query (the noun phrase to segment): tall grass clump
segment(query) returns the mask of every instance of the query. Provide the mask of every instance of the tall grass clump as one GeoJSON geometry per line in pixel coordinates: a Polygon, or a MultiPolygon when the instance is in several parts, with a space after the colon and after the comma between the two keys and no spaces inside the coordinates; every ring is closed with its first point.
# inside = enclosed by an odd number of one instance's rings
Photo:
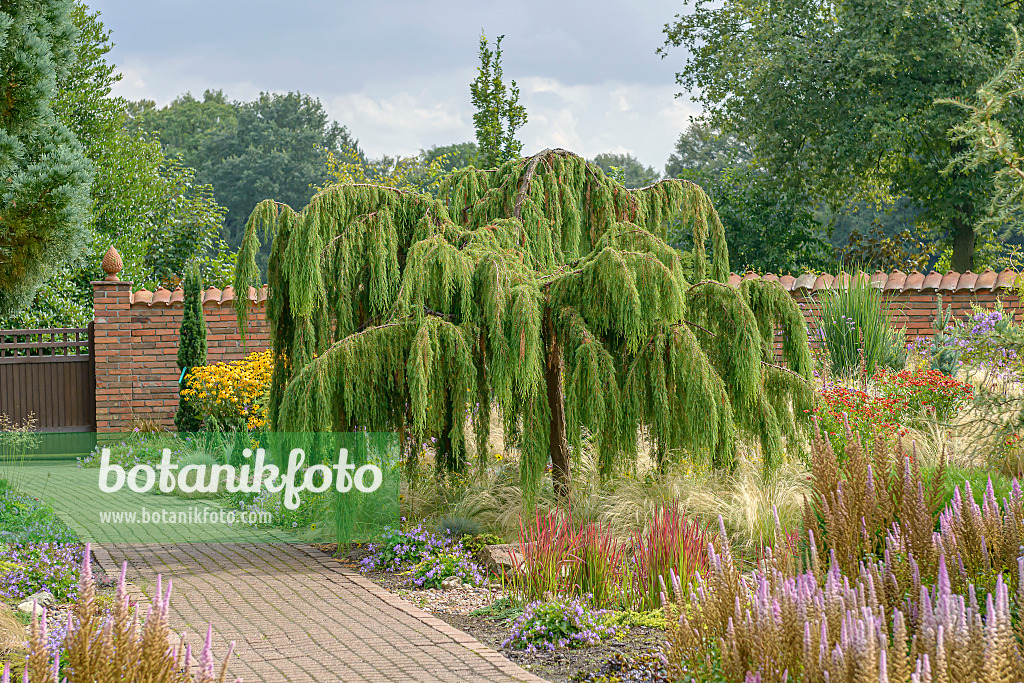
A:
{"type": "Polygon", "coordinates": [[[589,524],[579,538],[580,542],[578,553],[579,568],[576,574],[579,579],[579,589],[582,594],[591,596],[591,601],[595,606],[603,608],[612,606],[620,596],[619,590],[622,585],[623,569],[626,553],[626,544],[613,534],[609,526],[597,524],[589,524]]]}
{"type": "Polygon", "coordinates": [[[707,560],[707,538],[695,521],[688,521],[677,505],[663,507],[657,511],[646,531],[634,533],[633,550],[635,561],[635,576],[634,593],[638,609],[642,611],[654,610],[662,606],[662,594],[667,589],[672,600],[677,596],[673,586],[673,576],[684,585],[690,582],[697,573],[705,571],[707,560]]]}
{"type": "Polygon", "coordinates": [[[567,515],[557,510],[544,513],[539,511],[532,521],[526,524],[520,523],[519,560],[512,577],[512,591],[520,600],[531,601],[547,599],[560,593],[571,591],[578,568],[578,554],[583,532],[574,529],[567,515]]]}
{"type": "Polygon", "coordinates": [[[902,370],[906,361],[905,329],[894,327],[881,293],[871,284],[866,274],[859,273],[833,290],[822,291],[819,298],[820,310],[817,317],[817,326],[828,355],[827,360],[831,374],[837,378],[872,377],[882,369],[902,370]]]}

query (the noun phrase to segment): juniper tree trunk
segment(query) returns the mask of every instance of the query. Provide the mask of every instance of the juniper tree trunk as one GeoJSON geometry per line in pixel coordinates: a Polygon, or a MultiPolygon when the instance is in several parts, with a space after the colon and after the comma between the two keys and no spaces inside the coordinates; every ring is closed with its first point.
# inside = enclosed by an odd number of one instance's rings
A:
{"type": "Polygon", "coordinates": [[[566,428],[564,397],[561,374],[562,368],[562,357],[561,346],[553,340],[546,355],[545,376],[547,398],[550,414],[549,440],[552,469],[552,479],[556,497],[563,502],[569,502],[571,476],[570,469],[570,454],[566,428]]]}

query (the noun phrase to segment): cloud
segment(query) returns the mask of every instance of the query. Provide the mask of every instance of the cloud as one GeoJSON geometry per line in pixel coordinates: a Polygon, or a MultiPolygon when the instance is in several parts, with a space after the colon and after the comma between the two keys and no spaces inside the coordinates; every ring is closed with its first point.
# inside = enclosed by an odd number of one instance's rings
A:
{"type": "Polygon", "coordinates": [[[471,0],[439,0],[435,3],[389,0],[367,3],[329,3],[295,0],[285,5],[269,0],[252,0],[244,5],[214,0],[87,0],[91,8],[100,10],[116,44],[111,56],[124,75],[114,92],[130,99],[152,99],[162,106],[187,90],[198,96],[206,89],[220,89],[233,99],[252,99],[261,91],[300,91],[320,98],[330,115],[348,128],[370,156],[415,154],[421,148],[474,139],[469,84],[476,75],[478,34],[482,26],[492,39],[504,33],[504,78],[518,81],[530,120],[520,133],[526,153],[557,145],[589,157],[605,151],[630,152],[646,164],[661,168],[697,107],[686,99],[675,99],[674,61],[658,59],[653,50],[662,42],[661,27],[677,10],[675,0],[648,0],[641,4],[622,0],[520,0],[510,3],[482,3],[471,0]]]}
{"type": "Polygon", "coordinates": [[[551,78],[531,79],[521,81],[522,98],[528,109],[530,121],[523,129],[521,138],[527,153],[551,146],[564,146],[590,159],[602,152],[631,153],[647,165],[660,169],[673,149],[677,137],[686,127],[691,116],[699,114],[701,110],[688,100],[674,98],[675,86],[616,82],[612,81],[591,85],[568,85],[551,78]]]}

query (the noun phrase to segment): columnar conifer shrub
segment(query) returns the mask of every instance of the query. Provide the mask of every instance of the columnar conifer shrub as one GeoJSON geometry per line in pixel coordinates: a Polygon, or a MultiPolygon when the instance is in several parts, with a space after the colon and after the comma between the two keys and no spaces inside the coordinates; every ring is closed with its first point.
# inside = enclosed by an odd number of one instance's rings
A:
{"type": "Polygon", "coordinates": [[[202,284],[198,266],[194,263],[187,269],[184,286],[183,316],[180,331],[177,359],[178,369],[185,372],[179,391],[179,408],[175,416],[175,425],[179,431],[198,431],[202,425],[202,420],[197,403],[190,402],[182,392],[189,387],[191,368],[205,367],[207,350],[205,321],[202,308],[202,284]]]}
{"type": "MultiPolygon", "coordinates": [[[[739,289],[727,286],[728,256],[723,228],[706,195],[693,183],[669,179],[639,190],[626,190],[597,167],[564,150],[547,150],[491,170],[463,169],[445,179],[440,198],[369,184],[336,185],[319,192],[302,211],[268,200],[257,206],[249,220],[236,271],[236,291],[260,284],[255,260],[262,239],[273,239],[267,312],[275,361],[268,407],[271,430],[334,431],[356,428],[398,432],[410,459],[436,437],[438,467],[459,472],[468,465],[462,427],[471,416],[480,459],[486,458],[492,404],[501,409],[506,439],[519,447],[523,487],[532,492],[550,460],[557,492],[567,496],[571,449],[580,447],[585,432],[593,433],[603,474],[636,455],[638,432],[647,431],[662,462],[680,451],[723,467],[733,464],[737,435],[746,434],[760,440],[767,468],[778,462],[784,440],[814,401],[810,385],[811,360],[803,318],[793,300],[777,285],[752,279],[739,289]],[[693,234],[693,251],[682,255],[664,242],[670,223],[693,234]],[[785,366],[774,366],[770,340],[782,329],[785,366]]],[[[244,334],[246,308],[237,308],[244,334]]]]}

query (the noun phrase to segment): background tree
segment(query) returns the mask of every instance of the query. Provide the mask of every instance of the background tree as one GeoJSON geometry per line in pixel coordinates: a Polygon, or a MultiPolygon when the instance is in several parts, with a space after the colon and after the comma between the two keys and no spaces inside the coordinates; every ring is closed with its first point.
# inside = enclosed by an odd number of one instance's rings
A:
{"type": "MultiPolygon", "coordinates": [[[[201,102],[187,93],[163,108],[157,109],[146,103],[137,106],[133,126],[148,132],[160,140],[167,156],[181,155],[184,165],[196,169],[195,182],[212,185],[214,199],[228,210],[224,220],[224,238],[233,249],[240,242],[246,219],[256,204],[269,196],[294,205],[304,205],[314,193],[314,188],[330,182],[327,165],[328,153],[340,159],[366,161],[357,143],[344,126],[330,120],[319,99],[298,93],[263,93],[253,102],[229,102],[221,91],[206,91],[201,102]]],[[[264,268],[268,253],[263,253],[259,260],[264,268]]]]}
{"type": "Polygon", "coordinates": [[[203,285],[198,266],[193,262],[187,269],[184,284],[183,314],[180,328],[177,361],[178,368],[182,372],[179,385],[179,406],[174,419],[176,428],[181,432],[196,432],[202,427],[202,418],[195,404],[183,399],[180,394],[182,389],[188,387],[189,369],[206,365],[207,353],[206,326],[202,306],[203,285]]]}
{"type": "Polygon", "coordinates": [[[447,157],[440,155],[429,160],[424,152],[412,157],[391,156],[385,155],[377,159],[369,159],[351,152],[340,157],[330,152],[326,164],[330,183],[354,184],[371,183],[407,190],[436,194],[440,189],[441,180],[446,173],[445,164],[447,157]]]}
{"type": "Polygon", "coordinates": [[[111,245],[116,246],[124,262],[123,277],[140,287],[175,286],[181,281],[186,261],[196,258],[208,282],[224,287],[230,280],[233,267],[220,236],[224,210],[215,201],[210,187],[196,182],[193,171],[178,160],[165,158],[158,143],[140,131],[128,130],[130,103],[111,94],[111,88],[121,77],[106,58],[113,44],[97,12],[91,12],[79,2],[71,8],[71,18],[77,30],[73,55],[58,79],[52,103],[56,117],[84,144],[84,153],[94,167],[87,224],[89,245],[79,260],[55,271],[38,290],[30,306],[16,314],[0,317],[0,326],[15,327],[82,326],[91,318],[92,294],[91,280],[101,279],[100,258],[111,245]]]}
{"type": "Polygon", "coordinates": [[[1013,55],[1006,65],[970,98],[945,98],[938,100],[937,104],[954,106],[966,113],[967,118],[956,124],[951,131],[953,141],[962,145],[963,152],[952,160],[945,172],[954,173],[957,169],[972,170],[987,168],[993,173],[994,191],[982,223],[999,225],[1010,224],[1020,233],[1024,200],[1024,153],[1014,133],[1024,112],[1024,50],[1017,27],[1010,25],[1009,30],[1013,36],[1015,44],[1013,55]]]}
{"type": "MultiPolygon", "coordinates": [[[[462,471],[468,464],[462,434],[471,416],[481,464],[486,461],[491,409],[496,404],[504,420],[506,443],[520,447],[523,488],[533,492],[547,463],[551,462],[556,493],[568,494],[571,457],[589,433],[605,474],[636,456],[639,430],[647,432],[662,464],[683,451],[725,468],[734,462],[737,435],[747,434],[761,443],[767,472],[779,461],[784,435],[793,436],[797,419],[814,399],[808,381],[811,365],[805,322],[792,298],[780,286],[752,279],[741,290],[722,283],[729,271],[725,234],[708,197],[693,183],[669,179],[639,191],[628,191],[585,160],[563,150],[548,150],[490,171],[467,169],[448,176],[440,198],[373,185],[331,185],[299,212],[272,200],[261,203],[250,217],[236,272],[237,289],[259,284],[256,260],[262,234],[273,235],[268,311],[275,361],[269,404],[270,428],[282,431],[392,431],[398,433],[409,462],[434,437],[441,470],[462,471]],[[693,232],[693,251],[684,255],[664,242],[667,226],[679,219],[693,232]],[[784,331],[785,368],[774,365],[771,340],[779,327],[784,331]]],[[[236,309],[244,331],[247,309],[236,309]]]]}
{"type": "Polygon", "coordinates": [[[796,0],[712,3],[707,0],[694,0],[689,14],[679,15],[665,29],[666,41],[661,51],[678,46],[687,48],[686,64],[676,78],[705,108],[707,123],[739,137],[754,139],[759,164],[774,176],[835,206],[853,198],[904,195],[922,207],[924,220],[946,239],[952,253],[952,268],[963,271],[974,267],[978,207],[986,202],[991,185],[988,174],[963,168],[945,175],[941,172],[962,149],[946,135],[956,121],[950,107],[935,107],[934,98],[968,94],[1008,56],[1011,47],[1004,26],[1020,23],[1024,6],[999,0],[882,3],[860,0],[850,3],[796,0]]]}
{"type": "Polygon", "coordinates": [[[522,143],[515,138],[515,131],[527,123],[527,113],[525,107],[519,103],[519,89],[514,79],[507,88],[503,80],[501,42],[504,36],[498,36],[494,51],[489,50],[486,36],[481,32],[479,47],[480,64],[477,77],[470,85],[472,103],[477,110],[473,117],[477,140],[479,164],[485,168],[497,167],[506,161],[518,158],[522,149],[522,143]]]}
{"type": "Polygon", "coordinates": [[[620,170],[622,177],[621,184],[630,189],[634,189],[644,187],[655,182],[660,178],[660,174],[652,167],[646,167],[638,160],[630,154],[600,153],[591,162],[599,167],[607,174],[611,174],[613,168],[620,170]]]}
{"type": "Polygon", "coordinates": [[[56,84],[75,57],[74,46],[76,31],[71,15],[71,0],[4,0],[0,2],[0,130],[0,315],[12,314],[28,306],[40,285],[59,268],[80,256],[87,243],[88,197],[93,171],[75,134],[59,121],[52,107],[56,84]]]}
{"type": "MultiPolygon", "coordinates": [[[[813,206],[796,192],[783,190],[764,173],[748,166],[722,167],[710,171],[682,170],[678,176],[698,184],[708,194],[724,226],[731,264],[738,273],[752,270],[760,273],[795,274],[834,266],[830,245],[822,238],[823,227],[814,215],[813,206]]],[[[690,236],[685,232],[675,237],[673,244],[682,250],[691,248],[690,236]]]]}
{"type": "Polygon", "coordinates": [[[465,168],[469,166],[477,166],[479,162],[479,148],[475,142],[463,142],[440,146],[434,145],[430,149],[422,151],[423,158],[427,163],[439,159],[443,169],[448,172],[465,168]]]}
{"type": "Polygon", "coordinates": [[[680,134],[673,153],[669,157],[666,164],[665,171],[667,177],[684,177],[685,171],[697,171],[707,174],[717,174],[728,168],[748,165],[753,159],[753,150],[749,143],[739,139],[736,135],[725,134],[699,121],[692,121],[687,130],[680,134]]]}

